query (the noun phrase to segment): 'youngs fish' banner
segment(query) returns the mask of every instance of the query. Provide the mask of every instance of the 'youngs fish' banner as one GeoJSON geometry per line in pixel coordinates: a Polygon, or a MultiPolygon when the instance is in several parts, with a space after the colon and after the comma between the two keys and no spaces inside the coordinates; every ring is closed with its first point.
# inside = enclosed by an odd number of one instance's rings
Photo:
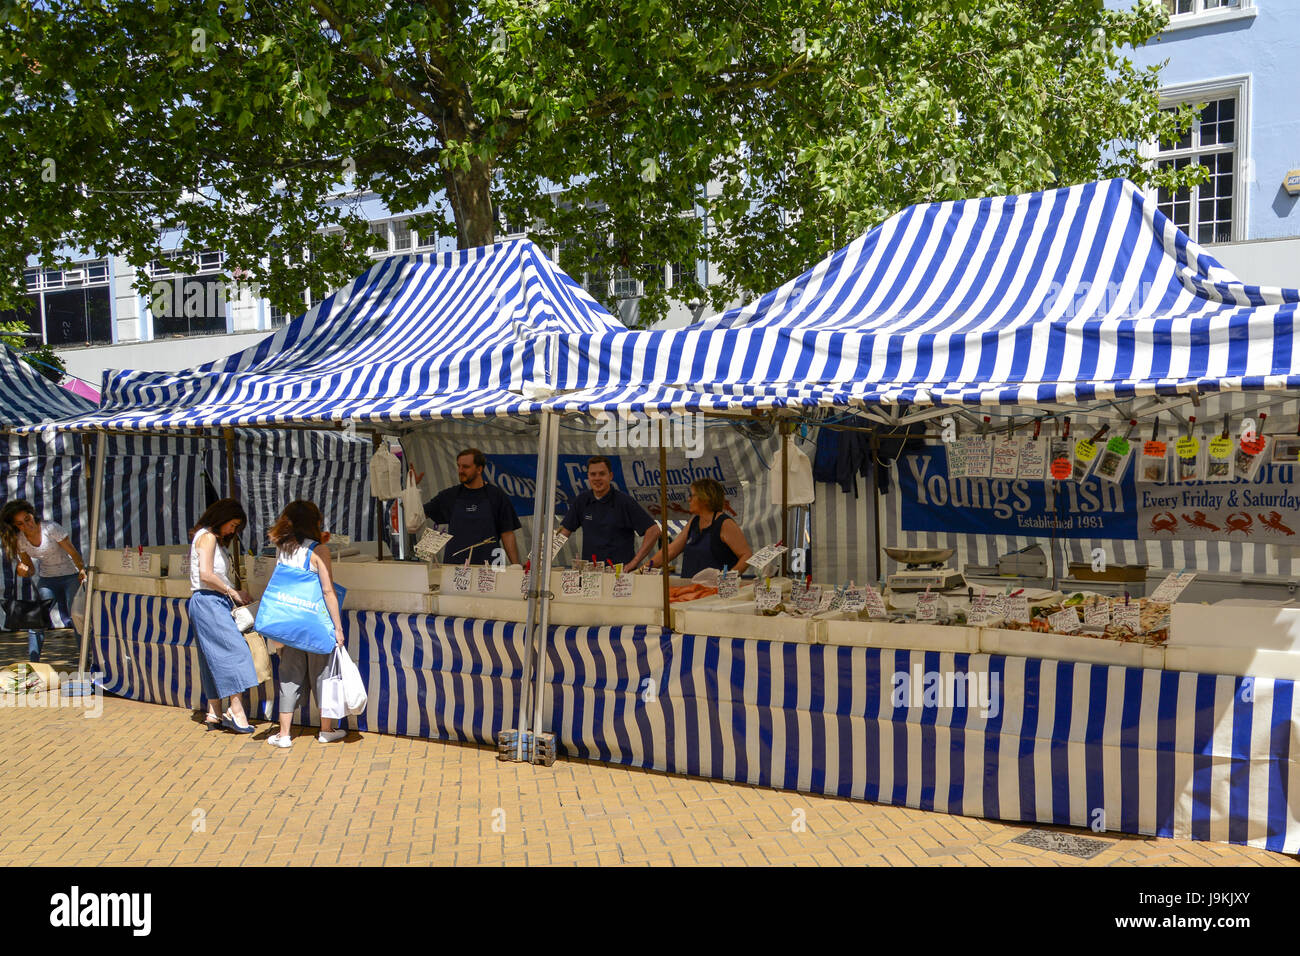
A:
{"type": "Polygon", "coordinates": [[[1136,484],[1132,467],[1118,485],[1092,477],[1082,483],[949,477],[944,447],[936,446],[900,457],[898,471],[902,530],[938,533],[1138,540],[1236,540],[1254,543],[1300,539],[1300,488],[1295,488],[1296,464],[1266,464],[1253,481],[1237,480],[1228,483],[1136,484]]]}
{"type": "Polygon", "coordinates": [[[899,492],[902,496],[901,517],[903,530],[955,534],[1128,539],[1138,538],[1137,516],[1132,468],[1120,485],[1091,478],[1082,483],[949,477],[945,448],[936,446],[901,456],[898,465],[899,492]]]}

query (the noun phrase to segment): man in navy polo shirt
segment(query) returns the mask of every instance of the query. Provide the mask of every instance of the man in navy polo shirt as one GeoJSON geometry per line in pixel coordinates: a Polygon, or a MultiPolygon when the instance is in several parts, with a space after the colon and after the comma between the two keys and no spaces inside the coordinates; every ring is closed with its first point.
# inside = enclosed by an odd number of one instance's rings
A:
{"type": "Polygon", "coordinates": [[[627,571],[635,570],[652,550],[659,538],[660,528],[643,508],[627,494],[611,486],[612,470],[609,460],[603,456],[593,456],[588,460],[587,473],[590,489],[574,497],[563,520],[559,534],[567,537],[580,527],[584,530],[580,559],[590,559],[594,555],[598,563],[622,564],[627,571]],[[639,551],[634,547],[637,533],[644,536],[639,551]]]}
{"type": "Polygon", "coordinates": [[[460,484],[446,489],[424,505],[424,512],[427,518],[437,524],[447,524],[453,537],[443,551],[443,563],[461,566],[468,559],[472,566],[491,560],[498,541],[512,564],[519,564],[518,551],[514,532],[521,524],[507,495],[499,488],[485,482],[482,476],[486,461],[484,454],[476,448],[468,448],[457,454],[457,467],[460,484]]]}

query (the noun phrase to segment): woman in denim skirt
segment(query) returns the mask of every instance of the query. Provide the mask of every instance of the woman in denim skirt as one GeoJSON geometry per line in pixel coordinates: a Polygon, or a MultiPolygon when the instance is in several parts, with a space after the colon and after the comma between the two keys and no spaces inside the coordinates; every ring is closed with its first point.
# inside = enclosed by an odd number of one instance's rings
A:
{"type": "Polygon", "coordinates": [[[254,731],[245,714],[241,696],[244,691],[259,684],[250,650],[244,637],[234,622],[231,612],[235,605],[249,603],[250,595],[234,587],[229,578],[224,548],[247,521],[245,509],[235,499],[221,499],[207,509],[191,531],[190,572],[191,594],[187,607],[199,650],[199,666],[202,689],[207,702],[206,729],[222,727],[237,733],[249,734],[254,731]],[[218,710],[221,698],[229,698],[229,708],[223,712],[218,710]]]}

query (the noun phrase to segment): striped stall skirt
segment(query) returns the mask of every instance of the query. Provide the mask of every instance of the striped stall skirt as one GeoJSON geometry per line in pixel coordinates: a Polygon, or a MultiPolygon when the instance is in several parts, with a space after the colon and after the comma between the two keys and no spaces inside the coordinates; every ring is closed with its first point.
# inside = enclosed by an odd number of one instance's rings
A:
{"type": "MultiPolygon", "coordinates": [[[[547,726],[568,755],[620,764],[974,816],[1251,845],[1289,853],[1300,852],[1300,825],[1289,795],[1300,791],[1297,701],[1293,682],[996,656],[783,643],[683,635],[648,627],[555,627],[548,649],[547,726]]],[[[347,645],[369,687],[369,708],[349,723],[354,729],[493,745],[498,731],[516,724],[523,645],[521,624],[361,610],[343,613],[347,645]]],[[[106,691],[130,698],[193,708],[200,704],[197,660],[182,599],[108,593],[96,596],[96,652],[106,691]]],[[[273,683],[249,692],[250,710],[269,718],[277,713],[273,683]]],[[[300,708],[300,722],[318,723],[314,700],[300,708]]]]}

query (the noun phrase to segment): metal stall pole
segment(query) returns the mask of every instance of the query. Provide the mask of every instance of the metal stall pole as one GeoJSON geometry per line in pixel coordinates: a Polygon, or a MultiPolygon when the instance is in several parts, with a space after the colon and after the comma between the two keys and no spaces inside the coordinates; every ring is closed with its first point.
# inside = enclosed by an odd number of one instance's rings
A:
{"type": "MultiPolygon", "coordinates": [[[[228,488],[227,493],[229,498],[237,498],[235,475],[235,435],[233,427],[226,427],[222,429],[225,442],[228,488]]],[[[242,554],[239,542],[236,538],[234,550],[234,571],[236,584],[240,589],[245,588],[242,564],[242,554]]]]}
{"type": "Polygon", "coordinates": [[[789,434],[783,422],[778,422],[781,432],[781,486],[782,490],[781,521],[781,542],[787,549],[782,556],[782,565],[784,576],[789,577],[789,555],[793,543],[789,536],[788,501],[788,450],[789,434]]]}
{"type": "Polygon", "coordinates": [[[663,612],[663,627],[668,630],[672,628],[668,550],[669,539],[666,482],[667,457],[666,453],[664,420],[660,418],[659,429],[659,474],[661,519],[661,552],[664,557],[662,564],[663,612]]]}
{"type": "MultiPolygon", "coordinates": [[[[537,754],[536,739],[543,730],[544,683],[546,672],[546,654],[548,638],[550,599],[549,590],[538,589],[539,618],[538,633],[538,649],[535,668],[536,673],[534,695],[534,719],[532,727],[534,743],[533,753],[537,754]]],[[[546,479],[541,514],[535,516],[535,525],[549,531],[554,520],[559,432],[558,412],[544,412],[552,421],[544,452],[547,465],[545,472],[546,479]]],[[[540,579],[549,587],[551,568],[551,550],[548,545],[540,549],[541,558],[540,579]]]]}
{"type": "Polygon", "coordinates": [[[555,424],[550,413],[542,412],[540,421],[534,504],[533,544],[530,565],[525,622],[525,637],[516,728],[516,760],[524,761],[524,741],[528,726],[533,644],[537,623],[535,619],[539,597],[549,586],[549,575],[542,577],[542,553],[550,554],[550,527],[541,523],[548,474],[555,464],[545,452],[549,445],[550,433],[555,424]]]}
{"type": "Polygon", "coordinates": [[[66,696],[83,696],[91,692],[84,679],[86,669],[90,637],[94,628],[93,598],[98,548],[98,541],[102,504],[107,432],[100,429],[97,440],[94,485],[91,507],[90,547],[86,587],[86,599],[78,664],[77,683],[79,691],[70,690],[66,696]]]}
{"type": "MultiPolygon", "coordinates": [[[[377,558],[378,562],[383,560],[383,527],[385,507],[383,501],[372,497],[372,505],[375,515],[375,525],[377,558]]],[[[378,432],[372,432],[372,447],[376,452],[383,442],[378,432]]]]}

